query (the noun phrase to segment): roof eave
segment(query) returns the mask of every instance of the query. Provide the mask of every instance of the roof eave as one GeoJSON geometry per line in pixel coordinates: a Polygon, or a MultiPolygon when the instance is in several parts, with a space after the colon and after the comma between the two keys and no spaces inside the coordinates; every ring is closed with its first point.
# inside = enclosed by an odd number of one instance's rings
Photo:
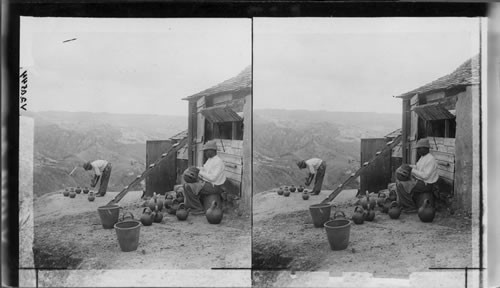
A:
{"type": "Polygon", "coordinates": [[[212,96],[229,93],[239,92],[244,91],[246,90],[251,91],[251,87],[245,87],[243,88],[234,90],[220,91],[210,94],[211,93],[196,94],[180,99],[182,100],[193,101],[197,101],[199,98],[208,96],[212,96]]]}

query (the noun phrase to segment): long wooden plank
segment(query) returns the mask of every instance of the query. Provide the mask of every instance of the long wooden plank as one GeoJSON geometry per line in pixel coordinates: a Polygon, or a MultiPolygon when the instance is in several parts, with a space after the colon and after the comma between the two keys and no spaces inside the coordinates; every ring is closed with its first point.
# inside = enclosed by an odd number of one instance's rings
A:
{"type": "Polygon", "coordinates": [[[165,153],[152,164],[146,168],[146,169],[139,177],[135,179],[119,193],[109,202],[108,201],[107,205],[115,204],[119,202],[129,191],[130,189],[142,181],[146,176],[150,174],[153,170],[160,162],[165,160],[168,159],[167,155],[171,153],[177,153],[177,151],[187,143],[187,138],[185,138],[179,142],[175,144],[165,153]]]}
{"type": "Polygon", "coordinates": [[[322,203],[331,202],[344,188],[346,186],[364,172],[368,166],[369,167],[378,157],[382,157],[387,153],[391,153],[392,149],[401,141],[401,135],[397,137],[392,141],[387,143],[387,145],[383,150],[378,153],[369,161],[361,164],[362,165],[355,173],[350,175],[342,184],[338,185],[336,189],[325,199],[320,203],[322,203]]]}

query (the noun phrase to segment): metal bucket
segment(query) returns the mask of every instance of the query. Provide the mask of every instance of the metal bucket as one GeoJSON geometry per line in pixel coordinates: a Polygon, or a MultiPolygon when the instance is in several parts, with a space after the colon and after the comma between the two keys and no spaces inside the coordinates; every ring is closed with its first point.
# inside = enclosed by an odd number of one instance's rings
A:
{"type": "Polygon", "coordinates": [[[343,250],[347,248],[349,243],[350,229],[351,225],[351,221],[344,219],[338,219],[334,220],[327,221],[324,225],[330,247],[333,250],[343,250]]]}
{"type": "Polygon", "coordinates": [[[120,247],[123,252],[128,252],[136,250],[139,244],[139,238],[140,232],[141,222],[136,220],[128,220],[114,224],[114,226],[119,244],[120,247]]]}
{"type": "Polygon", "coordinates": [[[101,221],[102,225],[104,229],[112,229],[117,221],[118,223],[119,211],[120,207],[117,205],[109,205],[105,206],[102,206],[97,208],[101,221]]]}
{"type": "Polygon", "coordinates": [[[315,204],[308,207],[315,227],[319,228],[323,227],[324,223],[329,220],[331,212],[331,205],[329,204],[315,204]]]}

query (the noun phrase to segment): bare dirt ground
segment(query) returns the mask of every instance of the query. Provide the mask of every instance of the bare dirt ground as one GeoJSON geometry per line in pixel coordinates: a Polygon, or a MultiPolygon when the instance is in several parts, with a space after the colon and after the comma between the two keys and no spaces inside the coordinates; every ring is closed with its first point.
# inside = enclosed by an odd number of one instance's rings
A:
{"type": "MultiPolygon", "coordinates": [[[[373,277],[408,278],[410,273],[424,271],[428,272],[430,267],[470,267],[472,263],[472,250],[471,219],[459,213],[451,215],[446,211],[438,211],[433,223],[424,223],[420,221],[417,214],[401,214],[400,219],[394,220],[377,209],[375,221],[358,225],[352,224],[348,249],[340,251],[331,251],[324,228],[314,228],[308,206],[318,203],[327,197],[331,191],[324,191],[318,196],[313,196],[307,201],[302,200],[300,193],[291,193],[290,197],[283,197],[272,191],[255,194],[253,201],[253,269],[253,284],[257,286],[272,286],[281,272],[275,270],[310,271],[328,271],[331,276],[342,276],[342,272],[366,272],[373,273],[373,277]]],[[[344,211],[349,219],[352,216],[357,199],[355,190],[345,190],[332,202],[336,207],[331,209],[344,211]]]]}
{"type": "MultiPolygon", "coordinates": [[[[219,225],[209,225],[204,215],[196,216],[190,215],[186,221],[178,221],[176,217],[165,212],[162,223],[155,223],[151,226],[141,226],[139,246],[135,252],[121,252],[114,229],[103,229],[98,213],[97,208],[109,202],[118,193],[108,192],[105,197],[99,197],[93,202],[88,202],[86,194],[79,194],[73,199],[63,196],[61,192],[53,192],[34,199],[34,214],[35,222],[34,233],[35,241],[34,245],[35,265],[41,269],[144,269],[192,269],[231,268],[249,268],[251,264],[251,228],[249,216],[237,216],[234,212],[228,211],[219,225]]],[[[142,213],[142,191],[131,191],[118,204],[124,208],[120,214],[130,210],[137,220],[142,213]]]]}

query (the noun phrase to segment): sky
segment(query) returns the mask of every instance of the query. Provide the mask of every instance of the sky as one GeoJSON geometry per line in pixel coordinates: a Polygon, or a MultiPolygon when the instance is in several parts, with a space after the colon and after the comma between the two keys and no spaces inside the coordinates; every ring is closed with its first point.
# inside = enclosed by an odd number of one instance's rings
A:
{"type": "Polygon", "coordinates": [[[254,109],[296,109],[359,112],[401,113],[401,100],[393,97],[417,88],[450,73],[469,58],[479,53],[479,18],[254,18],[254,66],[254,109]]]}
{"type": "Polygon", "coordinates": [[[21,17],[20,52],[20,66],[28,71],[28,109],[35,111],[46,111],[50,110],[145,114],[174,115],[188,115],[188,102],[181,99],[215,85],[236,75],[251,64],[251,19],[177,19],[87,18],[21,17]]]}

